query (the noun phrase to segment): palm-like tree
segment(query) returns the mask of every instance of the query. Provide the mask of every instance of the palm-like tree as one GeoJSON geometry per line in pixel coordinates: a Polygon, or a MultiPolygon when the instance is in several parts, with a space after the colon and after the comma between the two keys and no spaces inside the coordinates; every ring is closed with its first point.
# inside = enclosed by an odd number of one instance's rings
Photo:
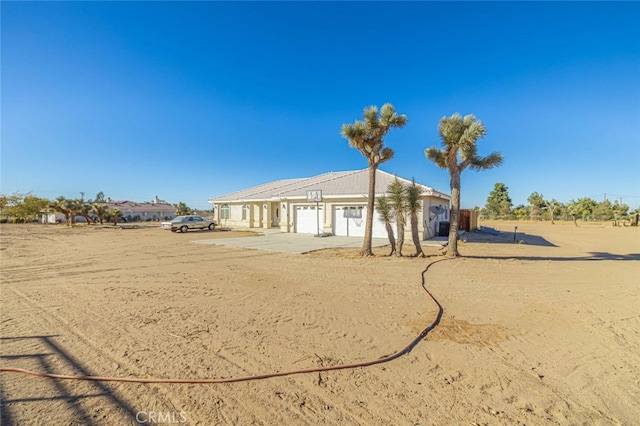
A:
{"type": "Polygon", "coordinates": [[[396,219],[397,239],[397,245],[395,254],[398,256],[402,256],[402,251],[404,243],[405,225],[406,221],[405,216],[405,212],[407,209],[407,202],[405,194],[406,190],[405,186],[396,176],[392,182],[388,185],[387,190],[389,194],[390,206],[396,219]]]}
{"type": "Polygon", "coordinates": [[[439,167],[449,170],[452,204],[449,238],[448,237],[447,257],[458,257],[457,242],[457,235],[459,224],[460,198],[460,174],[467,167],[478,171],[492,168],[501,164],[503,159],[502,154],[494,152],[485,157],[480,157],[477,153],[476,142],[487,134],[483,123],[472,115],[468,115],[463,118],[457,113],[449,117],[443,117],[439,124],[439,132],[441,139],[442,149],[431,147],[425,150],[426,157],[439,167]]]}
{"type": "Polygon", "coordinates": [[[418,224],[418,214],[421,210],[420,201],[420,196],[422,192],[422,188],[417,185],[413,179],[411,185],[406,185],[406,199],[407,209],[410,215],[410,219],[412,238],[416,251],[415,256],[423,257],[425,256],[420,243],[418,224]]]}
{"type": "Polygon", "coordinates": [[[106,204],[94,203],[92,207],[92,211],[94,212],[102,226],[104,219],[108,209],[108,205],[106,204]]]}
{"type": "Polygon", "coordinates": [[[393,212],[391,207],[386,197],[383,196],[376,199],[376,209],[381,219],[383,220],[390,244],[391,250],[389,256],[395,254],[396,250],[396,241],[391,223],[393,219],[393,212]]]}
{"type": "Polygon", "coordinates": [[[375,177],[379,165],[391,159],[394,154],[392,149],[384,146],[384,137],[392,127],[402,127],[406,124],[407,118],[404,114],[398,115],[392,105],[388,103],[383,105],[379,112],[376,106],[365,108],[363,113],[364,121],[357,120],[352,124],[343,124],[341,131],[342,136],[348,140],[350,146],[357,149],[367,160],[369,171],[369,182],[365,233],[361,255],[366,256],[372,256],[372,233],[375,199],[375,177]]]}

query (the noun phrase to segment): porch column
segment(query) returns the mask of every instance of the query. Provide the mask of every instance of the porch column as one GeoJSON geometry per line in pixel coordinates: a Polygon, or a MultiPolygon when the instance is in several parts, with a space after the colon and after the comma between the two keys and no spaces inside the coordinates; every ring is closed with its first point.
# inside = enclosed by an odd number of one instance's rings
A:
{"type": "Polygon", "coordinates": [[[250,204],[251,214],[250,227],[254,228],[258,228],[262,227],[263,223],[263,216],[262,205],[258,203],[250,204]]]}
{"type": "Polygon", "coordinates": [[[272,212],[271,203],[268,203],[268,202],[263,204],[262,209],[262,215],[263,219],[262,222],[262,226],[265,230],[266,229],[270,228],[272,217],[272,212]]]}
{"type": "Polygon", "coordinates": [[[281,232],[291,232],[292,227],[293,225],[292,220],[293,222],[293,214],[291,211],[291,206],[288,202],[284,201],[280,203],[280,228],[281,232]]]}

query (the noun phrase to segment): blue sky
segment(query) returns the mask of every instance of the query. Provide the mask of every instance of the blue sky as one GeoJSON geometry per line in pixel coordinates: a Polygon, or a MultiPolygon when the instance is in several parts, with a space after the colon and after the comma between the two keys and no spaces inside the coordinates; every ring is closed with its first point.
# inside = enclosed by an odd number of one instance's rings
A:
{"type": "Polygon", "coordinates": [[[390,131],[385,144],[395,150],[395,157],[380,168],[449,193],[449,174],[425,159],[424,148],[440,145],[437,124],[442,116],[473,114],[484,122],[489,134],[478,143],[480,155],[499,150],[504,156],[503,166],[484,172],[465,171],[462,176],[462,207],[482,206],[497,181],[506,184],[515,206],[535,191],[564,202],[581,197],[619,199],[633,208],[640,206],[640,25],[640,2],[351,2],[1,2],[1,193],[28,192],[44,197],[92,197],[101,190],[111,198],[148,202],[156,195],[172,203],[183,201],[192,207],[210,208],[207,198],[279,179],[366,168],[366,160],[340,136],[341,125],[362,118],[363,107],[389,102],[409,117],[406,127],[390,131]]]}

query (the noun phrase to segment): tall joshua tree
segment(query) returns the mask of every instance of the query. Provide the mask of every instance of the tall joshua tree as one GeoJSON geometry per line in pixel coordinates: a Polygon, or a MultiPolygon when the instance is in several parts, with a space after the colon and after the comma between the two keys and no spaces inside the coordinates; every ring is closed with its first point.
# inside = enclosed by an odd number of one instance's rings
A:
{"type": "Polygon", "coordinates": [[[494,152],[485,157],[480,157],[477,153],[477,141],[486,135],[486,130],[483,123],[472,115],[461,116],[458,112],[450,117],[443,117],[440,121],[438,130],[441,138],[442,148],[430,147],[425,150],[426,157],[439,167],[449,170],[452,201],[451,220],[446,257],[460,257],[457,247],[457,234],[459,225],[460,197],[460,178],[462,171],[468,167],[476,171],[489,169],[501,165],[503,158],[501,153],[494,152]]]}
{"type": "Polygon", "coordinates": [[[361,255],[366,256],[372,256],[372,233],[375,199],[375,177],[379,165],[391,159],[394,154],[392,149],[384,146],[384,137],[391,128],[396,127],[400,128],[406,124],[407,118],[404,114],[398,116],[392,104],[386,103],[379,111],[375,105],[365,108],[363,113],[364,121],[357,120],[352,124],[343,124],[341,131],[342,136],[348,140],[350,146],[356,149],[367,159],[369,172],[369,181],[365,233],[361,255]]]}
{"type": "Polygon", "coordinates": [[[376,198],[376,209],[380,217],[384,223],[390,244],[391,250],[389,255],[391,256],[395,254],[396,250],[396,241],[391,223],[393,220],[393,212],[391,207],[386,197],[384,196],[376,198]]]}
{"type": "Polygon", "coordinates": [[[419,236],[418,221],[418,214],[421,210],[420,201],[420,196],[422,192],[422,188],[415,183],[413,179],[411,185],[407,185],[405,189],[406,191],[406,198],[407,208],[410,218],[412,240],[416,249],[415,257],[425,257],[424,253],[422,249],[419,236]]]}

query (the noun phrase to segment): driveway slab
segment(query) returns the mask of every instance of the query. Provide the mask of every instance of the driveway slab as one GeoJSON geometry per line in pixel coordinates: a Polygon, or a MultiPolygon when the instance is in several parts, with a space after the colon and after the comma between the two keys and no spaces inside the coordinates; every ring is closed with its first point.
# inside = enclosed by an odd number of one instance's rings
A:
{"type": "MultiPolygon", "coordinates": [[[[212,239],[193,241],[202,244],[209,244],[256,249],[280,252],[301,253],[305,253],[317,250],[331,248],[357,248],[362,246],[363,238],[359,237],[330,236],[324,237],[317,237],[311,234],[281,233],[268,233],[260,235],[244,237],[224,238],[212,239]]],[[[372,245],[375,247],[380,247],[388,244],[388,239],[372,238],[372,245]]]]}

